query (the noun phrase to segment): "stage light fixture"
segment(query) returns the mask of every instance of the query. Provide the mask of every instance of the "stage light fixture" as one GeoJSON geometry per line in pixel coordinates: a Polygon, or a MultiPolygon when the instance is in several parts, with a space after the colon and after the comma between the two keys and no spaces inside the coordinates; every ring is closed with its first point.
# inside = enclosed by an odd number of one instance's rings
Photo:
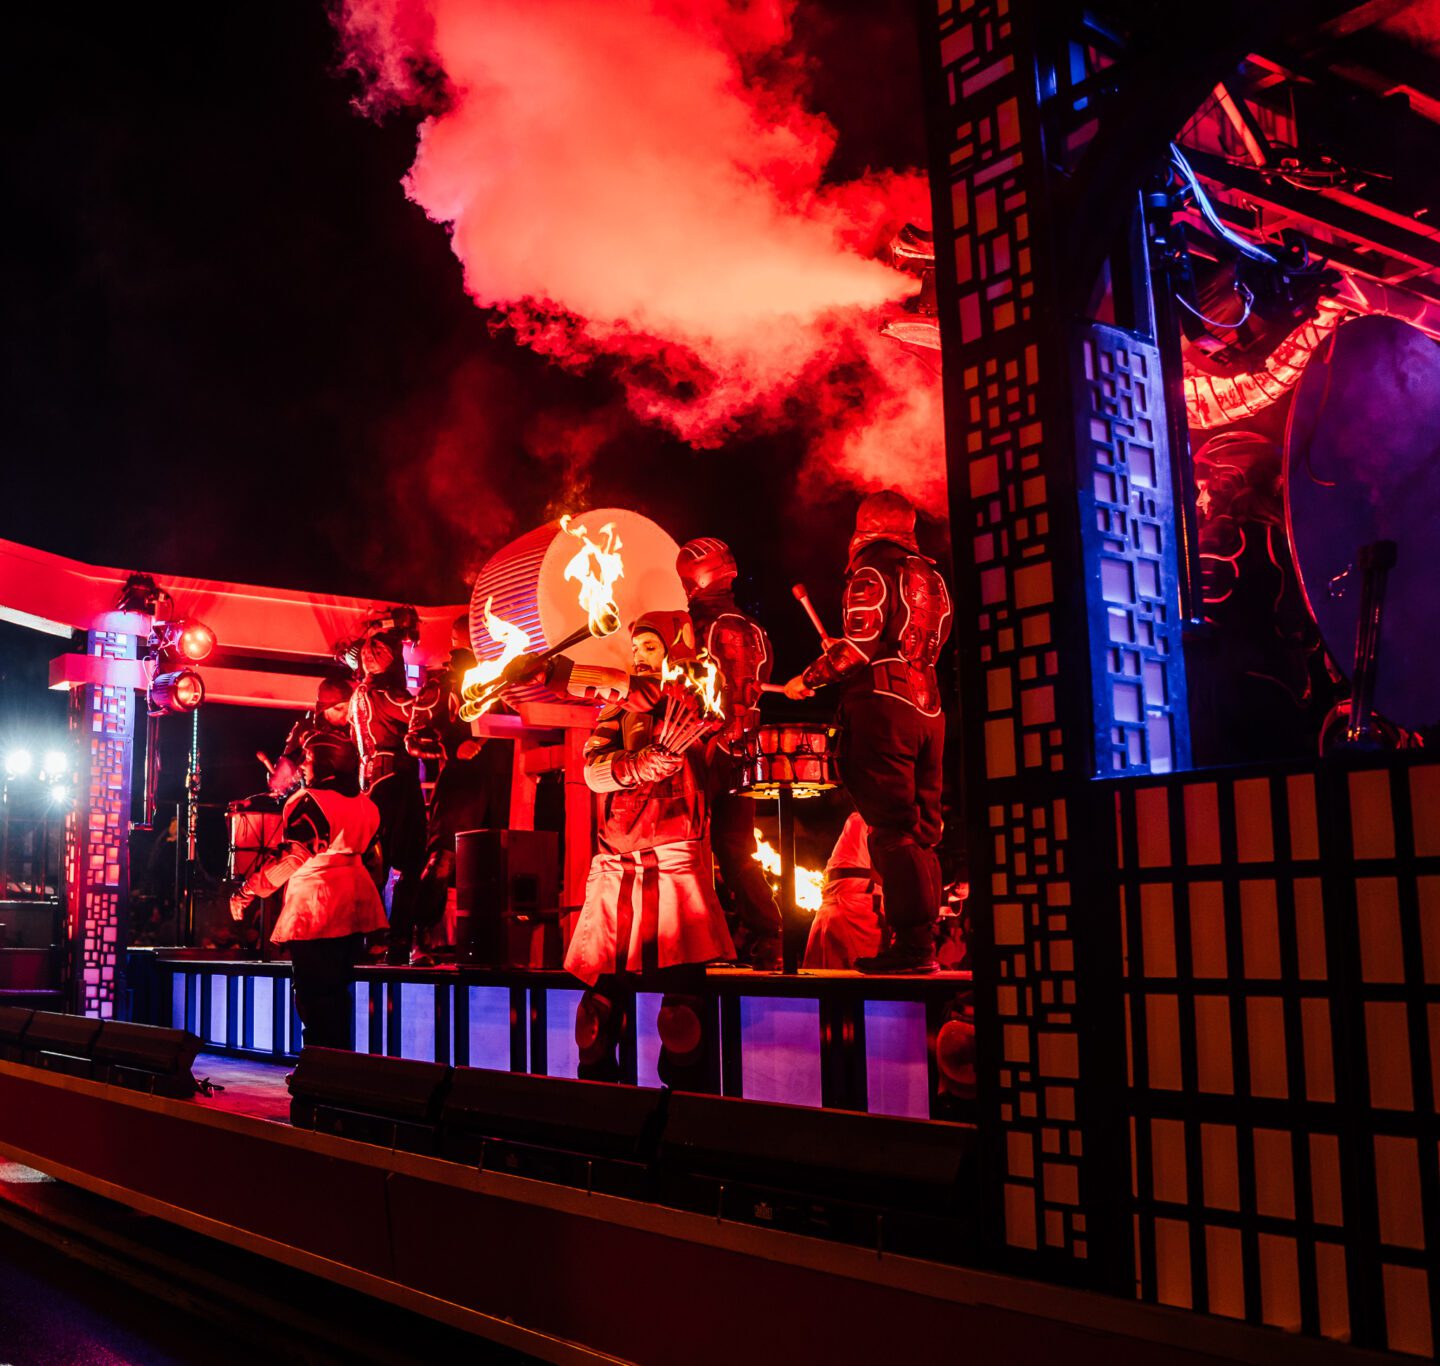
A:
{"type": "Polygon", "coordinates": [[[174,713],[182,714],[192,712],[198,708],[204,700],[205,690],[203,681],[198,673],[191,669],[186,668],[158,675],[152,683],[148,693],[149,711],[151,715],[174,713]]]}
{"type": "Polygon", "coordinates": [[[182,619],[169,622],[156,621],[147,644],[147,655],[163,662],[178,659],[191,663],[198,663],[208,658],[216,646],[216,636],[211,628],[199,621],[182,619]]]}
{"type": "Polygon", "coordinates": [[[29,751],[23,748],[18,748],[7,752],[5,759],[5,769],[7,776],[12,778],[24,776],[30,772],[33,766],[33,757],[29,751]]]}
{"type": "Polygon", "coordinates": [[[49,794],[51,803],[56,806],[64,806],[69,804],[71,793],[67,784],[55,784],[50,787],[49,794]]]}
{"type": "Polygon", "coordinates": [[[63,776],[70,768],[69,756],[63,751],[53,750],[46,753],[43,761],[42,772],[52,778],[63,776]]]}

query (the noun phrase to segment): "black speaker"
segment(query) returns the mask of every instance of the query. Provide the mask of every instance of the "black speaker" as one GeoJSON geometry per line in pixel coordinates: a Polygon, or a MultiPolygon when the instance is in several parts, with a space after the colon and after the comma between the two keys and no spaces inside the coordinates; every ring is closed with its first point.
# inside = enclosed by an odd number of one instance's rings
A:
{"type": "Polygon", "coordinates": [[[23,1062],[23,1038],[35,1012],[28,1008],[14,1007],[0,1007],[0,1060],[12,1062],[23,1062]]]}
{"type": "Polygon", "coordinates": [[[668,1092],[625,1085],[552,1078],[475,1068],[456,1068],[442,1115],[442,1151],[446,1157],[543,1179],[556,1180],[617,1194],[636,1195],[645,1191],[648,1166],[654,1157],[668,1092]]]}
{"type": "Polygon", "coordinates": [[[663,1196],[668,1202],[748,1221],[953,1260],[965,1260],[974,1243],[967,1183],[976,1141],[972,1126],[732,1099],[677,1092],[672,1095],[657,1155],[663,1196]]]}
{"type": "Polygon", "coordinates": [[[106,1020],[92,1049],[96,1079],[151,1093],[183,1098],[191,1097],[198,1087],[191,1071],[202,1041],[187,1030],[106,1020]]]}
{"type": "Polygon", "coordinates": [[[93,1072],[92,1050],[101,1028],[100,1019],[83,1016],[37,1011],[32,1017],[23,1039],[25,1061],[70,1075],[89,1077],[93,1072]]]}
{"type": "Polygon", "coordinates": [[[374,1056],[316,1047],[305,1047],[288,1082],[292,1097],[291,1122],[295,1127],[313,1129],[367,1142],[380,1143],[414,1152],[433,1153],[438,1150],[438,1121],[452,1069],[442,1064],[374,1056]]]}
{"type": "Polygon", "coordinates": [[[561,950],[558,914],[559,884],[559,842],[555,831],[502,830],[461,831],[456,840],[456,938],[462,962],[493,967],[559,967],[561,950]]]}

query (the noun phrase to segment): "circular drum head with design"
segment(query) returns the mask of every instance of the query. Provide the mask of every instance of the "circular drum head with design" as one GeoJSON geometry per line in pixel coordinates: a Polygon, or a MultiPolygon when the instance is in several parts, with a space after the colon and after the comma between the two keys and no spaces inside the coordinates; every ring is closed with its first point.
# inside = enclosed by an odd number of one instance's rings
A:
{"type": "Polygon", "coordinates": [[[1440,719],[1440,636],[1435,605],[1435,568],[1440,559],[1440,344],[1398,319],[1374,316],[1347,322],[1311,358],[1295,392],[1285,439],[1285,500],[1287,527],[1301,587],[1330,655],[1347,676],[1352,671],[1362,578],[1358,563],[1359,548],[1378,540],[1394,540],[1399,552],[1386,586],[1375,707],[1383,716],[1407,728],[1425,727],[1440,719]]]}

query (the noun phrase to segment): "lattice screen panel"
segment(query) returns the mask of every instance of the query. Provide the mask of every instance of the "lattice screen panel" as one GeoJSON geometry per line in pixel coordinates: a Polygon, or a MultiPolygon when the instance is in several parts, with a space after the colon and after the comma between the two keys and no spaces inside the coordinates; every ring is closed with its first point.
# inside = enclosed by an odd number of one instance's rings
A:
{"type": "Polygon", "coordinates": [[[1440,765],[1193,776],[1161,785],[1129,784],[1116,795],[1118,854],[1122,867],[1133,1211],[1141,1298],[1426,1356],[1433,1353],[1436,1294],[1434,1230],[1440,1229],[1437,1094],[1440,1070],[1440,765]]]}
{"type": "MultiPolygon", "coordinates": [[[[70,937],[75,947],[76,1004],[83,1013],[109,1019],[116,1011],[128,927],[123,922],[128,906],[128,848],[136,695],[130,688],[89,684],[72,692],[70,726],[81,738],[83,801],[67,820],[66,860],[70,937]]],[[[90,655],[110,659],[135,659],[136,637],[117,632],[91,631],[87,644],[90,655]]]]}
{"type": "Polygon", "coordinates": [[[1116,327],[1091,322],[1078,329],[1070,370],[1078,395],[1076,418],[1080,527],[1084,549],[1094,690],[1096,767],[1100,777],[1135,772],[1165,773],[1190,767],[1189,729],[1177,575],[1176,518],[1169,461],[1159,351],[1154,344],[1116,327]]]}

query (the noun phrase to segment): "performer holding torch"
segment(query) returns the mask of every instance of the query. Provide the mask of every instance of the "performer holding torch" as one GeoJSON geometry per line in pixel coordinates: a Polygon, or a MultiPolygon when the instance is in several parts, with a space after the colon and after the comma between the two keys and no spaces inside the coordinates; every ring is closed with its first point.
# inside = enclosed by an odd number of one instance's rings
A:
{"type": "Polygon", "coordinates": [[[845,633],[802,673],[785,684],[787,696],[802,700],[829,683],[842,685],[841,775],[867,827],[870,857],[883,885],[886,911],[895,935],[891,948],[854,964],[863,973],[926,973],[935,971],[934,939],[943,882],[936,850],[942,831],[941,805],[944,726],[935,664],[949,631],[952,609],[946,582],[917,547],[914,508],[901,494],[887,489],[862,500],[850,546],[843,604],[845,633]]]}
{"type": "Polygon", "coordinates": [[[739,961],[758,970],[779,971],[782,966],[782,919],[771,887],[755,857],[755,801],[732,791],[740,782],[746,738],[760,725],[759,697],[770,677],[773,660],[769,639],[762,627],[738,607],[732,592],[739,568],[728,544],[712,537],[688,541],[677,554],[676,569],[685,588],[698,643],[717,663],[723,676],[727,717],[712,749],[710,832],[712,850],[739,925],[739,961]]]}

